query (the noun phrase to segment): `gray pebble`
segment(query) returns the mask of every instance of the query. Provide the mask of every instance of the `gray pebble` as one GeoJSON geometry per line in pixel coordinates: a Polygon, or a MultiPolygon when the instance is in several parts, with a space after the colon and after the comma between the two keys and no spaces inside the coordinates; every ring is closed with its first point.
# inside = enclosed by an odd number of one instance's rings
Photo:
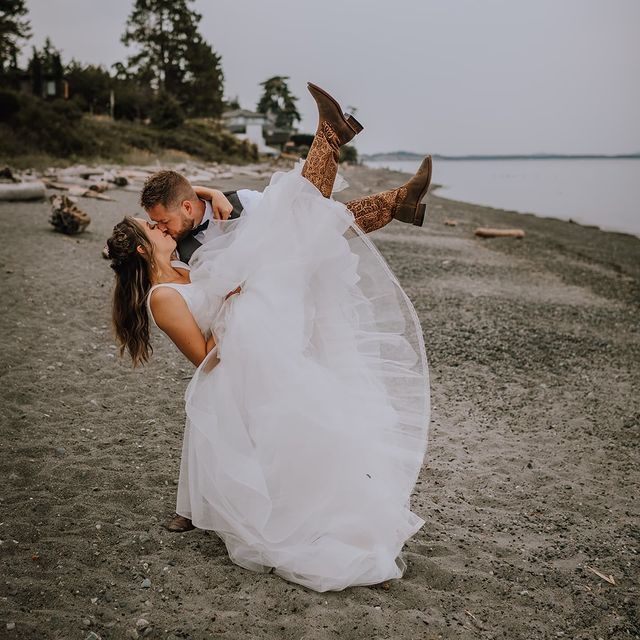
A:
{"type": "Polygon", "coordinates": [[[151,586],[151,581],[149,578],[145,578],[142,583],[141,586],[143,588],[150,588],[151,586]]]}

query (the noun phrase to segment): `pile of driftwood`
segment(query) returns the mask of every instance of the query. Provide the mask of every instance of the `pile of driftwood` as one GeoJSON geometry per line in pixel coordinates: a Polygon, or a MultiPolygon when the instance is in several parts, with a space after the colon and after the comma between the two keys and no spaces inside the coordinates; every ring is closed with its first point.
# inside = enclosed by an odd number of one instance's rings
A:
{"type": "Polygon", "coordinates": [[[113,199],[105,193],[110,189],[117,188],[125,188],[137,178],[142,181],[149,173],[141,171],[139,176],[126,175],[130,172],[116,172],[99,168],[91,169],[84,167],[73,167],[58,171],[47,171],[43,177],[44,184],[49,189],[63,191],[70,197],[81,197],[112,201],[113,199]]]}
{"type": "MultiPolygon", "coordinates": [[[[43,194],[44,188],[64,193],[50,197],[52,209],[49,221],[57,231],[67,234],[77,234],[85,230],[91,221],[90,216],[77,206],[77,198],[90,198],[108,201],[115,200],[108,195],[109,190],[116,188],[139,192],[144,182],[158,168],[126,167],[97,167],[76,166],[63,169],[48,169],[42,176],[43,194]]],[[[233,173],[229,167],[219,165],[205,166],[190,163],[173,167],[177,171],[183,174],[193,184],[215,184],[217,180],[233,177],[238,174],[256,177],[264,177],[272,170],[260,164],[236,169],[233,173]]]]}
{"type": "Polygon", "coordinates": [[[81,234],[91,222],[90,216],[77,205],[77,198],[91,198],[108,201],[115,201],[105,192],[114,188],[126,188],[131,185],[138,191],[144,179],[150,174],[146,171],[128,170],[117,171],[101,168],[89,168],[81,166],[58,170],[48,170],[43,177],[43,182],[47,189],[63,192],[51,196],[50,200],[52,207],[49,221],[56,231],[69,235],[81,234]]]}
{"type": "MultiPolygon", "coordinates": [[[[109,194],[110,190],[117,188],[139,192],[146,178],[159,168],[127,167],[87,167],[82,165],[61,169],[49,169],[42,174],[42,195],[45,189],[61,192],[60,194],[51,196],[52,209],[49,221],[57,231],[67,234],[77,234],[83,232],[90,223],[91,217],[77,205],[77,198],[89,198],[110,201],[115,200],[109,194]]],[[[218,165],[211,166],[189,163],[172,168],[186,176],[188,180],[194,184],[215,184],[217,180],[232,177],[238,173],[262,177],[269,170],[263,165],[256,165],[231,172],[230,167],[218,165]]]]}

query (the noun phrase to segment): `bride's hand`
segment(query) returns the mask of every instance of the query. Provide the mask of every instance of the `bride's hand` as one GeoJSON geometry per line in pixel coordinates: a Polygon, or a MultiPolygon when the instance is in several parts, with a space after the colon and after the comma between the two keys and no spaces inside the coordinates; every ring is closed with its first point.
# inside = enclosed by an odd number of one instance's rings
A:
{"type": "Polygon", "coordinates": [[[197,195],[200,199],[210,200],[213,212],[213,217],[218,220],[226,220],[230,217],[233,207],[227,198],[220,190],[200,186],[192,185],[197,195]]]}

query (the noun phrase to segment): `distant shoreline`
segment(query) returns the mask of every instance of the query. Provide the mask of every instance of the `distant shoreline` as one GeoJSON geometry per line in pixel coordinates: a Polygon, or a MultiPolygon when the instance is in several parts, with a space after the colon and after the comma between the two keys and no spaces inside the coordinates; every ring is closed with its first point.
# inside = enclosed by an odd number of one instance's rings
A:
{"type": "MultiPolygon", "coordinates": [[[[640,163],[638,158],[615,161],[606,159],[573,160],[560,158],[549,161],[537,160],[532,162],[511,160],[486,161],[470,160],[466,162],[458,161],[434,160],[434,179],[445,187],[438,193],[444,198],[541,216],[575,220],[583,224],[597,225],[601,228],[640,236],[640,218],[638,214],[640,163]]],[[[420,163],[416,161],[367,161],[363,165],[373,168],[389,168],[412,174],[420,163]]]]}
{"type": "MultiPolygon", "coordinates": [[[[466,161],[491,160],[501,161],[506,160],[550,160],[609,159],[640,159],[640,153],[632,154],[615,154],[611,155],[601,154],[537,154],[511,155],[507,154],[503,155],[449,155],[431,154],[434,160],[466,161]]],[[[372,161],[376,162],[383,161],[407,161],[409,162],[422,160],[426,154],[420,154],[409,152],[393,152],[389,153],[367,154],[361,154],[360,159],[364,162],[372,161]]]]}

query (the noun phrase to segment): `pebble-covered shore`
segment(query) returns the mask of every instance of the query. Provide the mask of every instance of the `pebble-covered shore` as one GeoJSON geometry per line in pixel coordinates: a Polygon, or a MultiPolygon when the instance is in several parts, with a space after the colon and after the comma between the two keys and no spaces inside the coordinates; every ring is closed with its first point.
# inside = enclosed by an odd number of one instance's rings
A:
{"type": "MultiPolygon", "coordinates": [[[[388,588],[354,588],[338,593],[317,594],[273,576],[250,573],[231,563],[220,540],[212,533],[169,534],[162,525],[173,513],[184,417],[183,393],[193,368],[161,334],[154,334],[152,363],[137,370],[118,358],[109,324],[111,272],[100,252],[113,225],[125,214],[137,213],[137,180],[131,175],[127,185],[102,191],[112,200],[82,197],[77,202],[93,219],[85,232],[74,237],[55,233],[48,223],[49,203],[0,203],[2,306],[0,325],[2,380],[0,563],[0,638],[76,638],[83,640],[134,638],[281,638],[300,640],[394,638],[615,639],[640,637],[639,595],[638,440],[640,429],[640,239],[563,222],[448,201],[431,194],[423,229],[396,222],[371,235],[414,302],[423,325],[430,362],[433,410],[429,447],[412,506],[427,522],[406,547],[407,574],[388,588]],[[476,227],[521,227],[525,238],[476,239],[476,227]]],[[[271,169],[258,165],[247,168],[181,168],[198,182],[210,182],[223,189],[264,187],[271,169]]],[[[406,177],[390,171],[351,167],[344,172],[351,185],[341,199],[394,187],[406,177]]]]}

